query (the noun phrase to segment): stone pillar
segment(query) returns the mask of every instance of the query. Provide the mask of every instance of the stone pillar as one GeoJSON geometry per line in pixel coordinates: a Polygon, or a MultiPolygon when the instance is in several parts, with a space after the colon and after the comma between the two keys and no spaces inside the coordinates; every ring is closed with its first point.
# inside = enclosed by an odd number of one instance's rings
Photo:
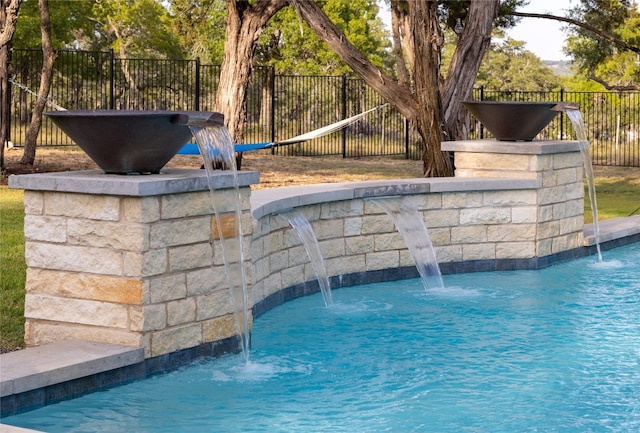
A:
{"type": "Polygon", "coordinates": [[[583,170],[584,165],[578,141],[560,141],[504,142],[490,139],[447,142],[442,143],[442,150],[455,152],[456,177],[489,178],[534,179],[539,183],[536,193],[536,205],[528,209],[518,209],[519,215],[511,216],[522,221],[536,223],[536,247],[535,256],[541,257],[582,247],[584,242],[583,226],[584,198],[583,170]]]}
{"type": "MultiPolygon", "coordinates": [[[[27,276],[25,306],[25,339],[28,346],[70,339],[80,339],[144,347],[146,357],[152,357],[226,338],[236,334],[230,295],[225,279],[219,241],[212,240],[217,232],[207,180],[203,170],[173,170],[158,175],[140,176],[107,175],[97,171],[72,172],[15,176],[10,177],[10,187],[25,189],[25,224],[27,276]]],[[[220,209],[225,226],[232,222],[237,196],[231,173],[221,172],[215,176],[216,193],[223,195],[229,208],[220,209]]],[[[239,172],[240,197],[245,243],[249,242],[251,227],[249,184],[258,183],[258,173],[239,172]]],[[[244,260],[251,261],[247,253],[244,260]]]]}

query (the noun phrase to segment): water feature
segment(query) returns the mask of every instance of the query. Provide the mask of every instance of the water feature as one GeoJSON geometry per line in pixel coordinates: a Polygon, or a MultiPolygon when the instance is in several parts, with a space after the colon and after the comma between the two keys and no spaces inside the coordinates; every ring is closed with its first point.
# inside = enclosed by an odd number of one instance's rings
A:
{"type": "Polygon", "coordinates": [[[369,199],[369,201],[376,204],[388,214],[401,234],[415,262],[425,289],[436,289],[445,287],[437,260],[434,248],[421,214],[403,197],[387,197],[378,199],[369,199]]]}
{"type": "Polygon", "coordinates": [[[223,119],[220,113],[158,110],[66,110],[43,113],[48,117],[64,132],[107,174],[158,174],[184,144],[193,137],[189,127],[179,122],[194,116],[207,116],[208,122],[222,124],[223,119]]]}
{"type": "Polygon", "coordinates": [[[599,239],[599,225],[596,196],[590,148],[585,125],[578,105],[571,102],[541,102],[519,101],[463,101],[464,106],[500,141],[532,141],[535,137],[554,117],[559,112],[565,112],[572,123],[578,139],[584,166],[592,212],[596,247],[598,260],[602,262],[602,257],[599,239]]]}
{"type": "MultiPolygon", "coordinates": [[[[352,314],[363,311],[375,311],[374,317],[368,317],[360,323],[353,320],[346,320],[345,324],[347,331],[351,330],[351,334],[337,337],[333,335],[329,337],[325,336],[321,336],[322,340],[321,342],[322,350],[317,349],[315,346],[308,346],[302,349],[302,352],[297,352],[298,347],[293,348],[295,352],[292,356],[296,359],[300,359],[305,360],[311,357],[315,363],[299,365],[300,364],[293,364],[293,370],[303,372],[313,370],[314,366],[319,366],[321,371],[319,376],[326,376],[325,372],[330,371],[329,377],[340,377],[343,371],[339,364],[335,367],[329,368],[328,361],[335,360],[341,363],[345,358],[350,356],[361,362],[361,358],[354,356],[360,353],[361,346],[351,346],[351,339],[347,337],[352,334],[357,334],[357,338],[363,338],[365,347],[369,347],[376,351],[382,350],[383,344],[389,343],[393,347],[393,351],[397,351],[404,354],[409,353],[407,346],[420,346],[423,340],[419,339],[430,329],[419,328],[418,324],[413,323],[416,330],[423,330],[415,335],[418,336],[416,340],[411,340],[404,346],[402,341],[398,341],[392,338],[397,334],[404,334],[405,332],[410,332],[415,328],[404,329],[398,324],[406,320],[407,317],[415,315],[420,320],[424,320],[424,315],[415,314],[416,311],[404,312],[400,312],[400,318],[395,319],[388,316],[384,316],[385,312],[394,309],[396,304],[400,306],[400,302],[380,302],[378,297],[376,297],[372,288],[365,288],[367,295],[371,294],[372,297],[362,300],[354,302],[342,302],[342,298],[337,303],[339,308],[326,309],[322,309],[323,311],[330,310],[336,310],[344,315],[340,317],[350,318],[352,314]],[[380,335],[376,334],[367,334],[361,331],[361,327],[373,324],[372,328],[388,329],[384,327],[387,326],[393,331],[393,335],[384,334],[380,335]],[[325,352],[324,345],[329,341],[337,340],[348,348],[346,353],[342,347],[337,348],[334,346],[327,347],[325,352]],[[379,316],[389,320],[378,321],[379,316]],[[320,356],[314,357],[316,353],[320,356]],[[356,324],[361,326],[353,326],[356,324]]],[[[226,369],[214,371],[214,375],[217,379],[224,380],[231,378],[234,386],[229,390],[225,388],[217,388],[217,392],[224,395],[225,400],[220,403],[214,401],[213,406],[226,409],[228,406],[226,398],[231,396],[235,392],[244,392],[243,385],[248,380],[260,380],[264,378],[268,379],[273,376],[273,372],[277,372],[281,371],[279,368],[280,363],[262,362],[267,358],[262,358],[262,353],[258,358],[259,362],[246,363],[242,366],[238,367],[237,363],[238,357],[225,358],[235,361],[235,367],[226,369]],[[239,378],[237,381],[233,378],[239,378]]],[[[478,309],[475,301],[481,298],[485,295],[484,287],[480,287],[469,290],[462,289],[454,292],[438,291],[427,291],[425,296],[435,299],[449,305],[458,303],[463,300],[468,300],[470,304],[475,304],[470,307],[470,314],[475,314],[478,309]]],[[[398,361],[384,357],[380,357],[376,358],[376,352],[368,354],[373,355],[368,368],[362,368],[365,364],[359,362],[361,368],[355,372],[358,373],[364,372],[368,373],[364,376],[351,373],[352,376],[357,379],[354,383],[363,383],[365,389],[371,382],[371,377],[375,378],[376,371],[374,367],[380,368],[380,363],[393,366],[394,369],[396,365],[410,364],[407,362],[403,363],[402,359],[398,361]]],[[[247,408],[241,402],[251,399],[254,407],[256,402],[251,394],[243,394],[240,403],[230,399],[228,403],[232,406],[242,407],[240,416],[235,418],[240,418],[252,423],[255,417],[248,411],[244,412],[247,408]]],[[[324,394],[316,398],[309,398],[315,405],[315,407],[321,406],[322,419],[327,419],[334,411],[334,407],[329,407],[328,412],[323,403],[328,400],[321,397],[331,397],[331,394],[324,394]]],[[[296,325],[301,328],[289,328],[285,331],[295,337],[294,341],[298,341],[300,337],[305,338],[316,338],[297,332],[301,329],[309,325],[304,321],[299,321],[296,325]]],[[[387,378],[391,379],[394,375],[392,369],[392,374],[381,374],[378,376],[386,378],[381,383],[388,392],[385,394],[394,395],[402,394],[402,388],[399,393],[391,386],[387,387],[387,378]]],[[[415,400],[417,401],[423,396],[432,392],[429,390],[425,390],[411,389],[418,394],[403,394],[411,401],[415,400]]],[[[342,392],[341,382],[334,386],[331,383],[328,385],[321,384],[317,386],[324,390],[329,388],[329,392],[342,392]]],[[[430,356],[430,352],[412,354],[410,357],[412,361],[421,360],[430,356]]],[[[185,418],[197,418],[200,414],[192,416],[181,411],[175,415],[183,423],[185,418]]],[[[411,383],[415,376],[410,375],[403,377],[397,385],[411,383]]],[[[290,406],[289,402],[286,398],[279,401],[287,403],[287,407],[291,407],[291,411],[299,410],[301,407],[297,405],[300,399],[294,404],[290,406]]],[[[432,312],[434,307],[438,305],[426,304],[419,304],[425,309],[420,311],[426,311],[427,315],[432,312]]],[[[171,385],[167,385],[159,391],[151,392],[160,396],[164,396],[167,389],[175,389],[171,385]]],[[[446,346],[459,340],[459,336],[454,335],[448,337],[444,344],[446,346]]],[[[186,393],[196,394],[197,400],[207,400],[207,397],[202,398],[204,394],[200,394],[200,389],[194,393],[192,389],[186,393]]],[[[492,317],[496,314],[491,306],[487,309],[483,306],[490,317],[489,323],[496,318],[492,317]]],[[[399,402],[392,402],[389,404],[396,408],[402,409],[406,400],[402,400],[399,402]]],[[[489,336],[485,336],[479,341],[493,341],[496,337],[495,333],[489,336]]],[[[502,352],[493,352],[490,359],[501,358],[502,352]]],[[[274,389],[282,389],[279,385],[269,382],[264,388],[273,386],[274,389]]],[[[348,407],[352,401],[349,400],[342,400],[340,406],[348,407]]],[[[179,402],[172,401],[163,407],[174,407],[178,406],[179,402]]],[[[458,317],[448,317],[448,323],[458,323],[458,317]]],[[[368,425],[369,423],[367,419],[358,418],[354,421],[368,425]]],[[[263,418],[266,423],[268,419],[272,419],[279,415],[277,414],[271,414],[263,418]]],[[[307,310],[305,313],[307,318],[311,320],[316,320],[314,316],[307,310]]],[[[476,358],[476,352],[482,352],[482,348],[478,349],[474,353],[473,350],[468,358],[476,358]]],[[[532,279],[536,278],[528,274],[520,277],[521,280],[532,279]]],[[[302,387],[305,385],[298,383],[298,389],[306,393],[309,390],[302,387]]],[[[417,298],[413,296],[409,303],[418,303],[417,299],[421,299],[419,294],[417,298]]],[[[268,344],[280,344],[276,338],[272,341],[267,338],[268,344]]],[[[270,402],[265,404],[266,407],[279,406],[277,403],[270,402]]],[[[480,377],[480,380],[485,382],[490,379],[480,377]]],[[[383,395],[375,398],[382,402],[383,395]]],[[[528,370],[529,365],[518,370],[528,370]]],[[[169,423],[166,415],[162,421],[169,423]]],[[[425,403],[419,408],[424,412],[425,403]]],[[[371,405],[371,402],[365,400],[365,405],[371,405]]],[[[460,389],[458,389],[454,394],[461,394],[460,389]]],[[[313,383],[319,383],[314,376],[313,383]]],[[[305,425],[312,426],[313,422],[309,422],[305,425]]],[[[181,384],[185,379],[177,379],[181,384]]],[[[374,407],[373,411],[377,413],[380,412],[374,407]]],[[[466,369],[459,370],[461,375],[466,369]]],[[[292,393],[285,392],[284,395],[287,396],[292,393]]],[[[445,369],[449,367],[444,361],[445,369]]],[[[493,280],[487,284],[495,284],[493,280]]],[[[527,305],[531,300],[525,300],[527,305]]],[[[341,414],[341,419],[347,415],[341,414]]],[[[567,279],[559,278],[562,282],[567,279]]],[[[276,356],[275,361],[281,360],[276,356]]],[[[411,289],[411,293],[418,291],[411,289]]],[[[431,324],[432,328],[438,324],[431,324]]],[[[262,404],[262,398],[258,396],[258,400],[259,398],[262,404]]],[[[302,407],[303,411],[310,411],[302,407]]],[[[222,411],[226,416],[226,410],[222,410],[222,411]]],[[[120,409],[115,409],[114,412],[120,411],[120,409]]],[[[261,430],[270,430],[268,427],[261,430]]],[[[254,391],[252,385],[250,391],[254,391]]],[[[463,386],[462,393],[466,389],[463,386]]],[[[188,394],[182,394],[180,398],[188,394]]],[[[328,418],[333,422],[334,418],[328,418]]],[[[510,330],[507,325],[505,329],[510,330]]],[[[315,422],[321,424],[320,420],[315,422]]],[[[301,415],[294,415],[295,418],[301,415]]],[[[468,368],[468,370],[473,370],[473,368],[468,368]]],[[[370,392],[366,388],[365,392],[370,392]]],[[[548,295],[545,291],[544,296],[548,295]]],[[[319,300],[315,298],[316,303],[319,300]]],[[[165,414],[168,411],[164,409],[165,414]]],[[[205,412],[200,409],[199,412],[205,412]]],[[[231,415],[237,415],[237,412],[231,415]]],[[[221,427],[222,430],[227,427],[221,427]]],[[[307,430],[311,429],[316,430],[310,427],[307,430]]],[[[329,323],[330,327],[333,323],[329,323]]],[[[211,369],[208,373],[211,374],[211,369]]],[[[90,410],[95,411],[95,408],[90,410]]],[[[207,429],[212,431],[212,428],[207,429]]],[[[349,375],[350,371],[346,373],[349,375]]],[[[254,354],[258,352],[254,351],[254,354]]],[[[146,405],[144,407],[146,411],[146,405]]],[[[205,423],[210,421],[204,421],[205,423]]],[[[519,430],[514,428],[513,430],[519,430]]],[[[327,324],[327,322],[322,323],[327,324]]]]}
{"type": "Polygon", "coordinates": [[[280,213],[289,223],[299,236],[303,244],[311,263],[322,294],[325,306],[329,306],[333,304],[331,288],[330,282],[326,268],[324,259],[321,253],[316,235],[307,218],[298,209],[292,209],[280,213]]]}
{"type": "Polygon", "coordinates": [[[4,423],[52,432],[221,432],[344,432],[419,431],[491,432],[556,431],[571,433],[631,432],[640,430],[640,401],[637,336],[640,331],[640,299],[640,243],[609,251],[609,261],[600,264],[587,258],[539,270],[445,275],[447,286],[462,289],[454,293],[425,291],[419,279],[344,288],[335,291],[333,308],[318,307],[320,293],[283,304],[258,318],[253,329],[252,366],[239,366],[237,355],[194,364],[181,370],[4,419],[4,423]]]}
{"type": "Polygon", "coordinates": [[[215,262],[215,238],[219,238],[222,258],[224,262],[225,274],[230,291],[236,325],[242,351],[245,362],[250,362],[250,339],[248,311],[249,307],[243,244],[242,212],[240,207],[241,199],[239,191],[234,145],[226,126],[217,124],[207,125],[207,118],[199,119],[195,116],[191,116],[187,123],[199,147],[204,163],[216,224],[216,232],[212,236],[215,262]],[[221,165],[232,172],[236,200],[231,201],[216,192],[215,178],[215,168],[221,165]]]}
{"type": "Polygon", "coordinates": [[[580,110],[576,109],[567,109],[565,111],[572,124],[577,136],[579,143],[580,151],[583,158],[585,173],[593,220],[594,234],[598,260],[602,262],[602,255],[600,245],[600,235],[596,193],[591,153],[590,152],[590,143],[587,136],[586,127],[580,110]]]}
{"type": "Polygon", "coordinates": [[[463,101],[462,103],[469,112],[473,114],[492,135],[499,141],[532,141],[545,126],[549,124],[561,109],[562,103],[546,101],[499,101],[484,100],[480,101],[463,101]]]}

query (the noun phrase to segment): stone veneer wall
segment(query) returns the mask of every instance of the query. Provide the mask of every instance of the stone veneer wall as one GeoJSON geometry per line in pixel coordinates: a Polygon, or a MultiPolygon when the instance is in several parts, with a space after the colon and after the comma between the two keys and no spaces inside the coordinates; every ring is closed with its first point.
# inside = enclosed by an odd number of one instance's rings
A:
{"type": "Polygon", "coordinates": [[[401,196],[420,212],[427,227],[440,264],[481,262],[485,264],[511,260],[513,264],[578,248],[583,245],[583,202],[582,159],[575,142],[501,143],[490,140],[484,142],[459,142],[443,143],[444,150],[456,150],[456,178],[410,180],[389,182],[364,182],[326,185],[321,189],[292,188],[254,191],[252,196],[254,213],[257,223],[253,236],[251,253],[254,265],[253,304],[276,295],[283,288],[299,286],[315,279],[313,269],[297,235],[279,213],[293,207],[301,210],[313,226],[330,276],[337,276],[414,266],[414,262],[400,234],[389,217],[369,199],[374,197],[401,196]]]}
{"type": "MultiPolygon", "coordinates": [[[[27,279],[25,312],[27,345],[35,345],[67,339],[84,339],[144,347],[147,359],[227,338],[235,333],[229,291],[225,287],[219,247],[209,241],[215,232],[206,180],[201,170],[169,170],[154,176],[117,176],[83,172],[11,176],[10,187],[25,189],[27,279]]],[[[257,182],[257,173],[240,173],[246,260],[253,306],[282,295],[284,289],[299,287],[316,280],[301,242],[280,213],[296,206],[310,219],[332,277],[366,275],[384,270],[410,268],[415,264],[393,222],[369,199],[401,195],[422,213],[440,264],[532,260],[583,246],[583,201],[582,162],[577,142],[500,143],[488,141],[443,143],[443,149],[456,151],[457,177],[320,185],[259,190],[250,194],[248,186],[257,182]],[[253,228],[248,202],[252,200],[253,228]]],[[[232,175],[219,171],[216,194],[224,194],[232,204],[236,198],[229,188],[232,175]]],[[[224,221],[233,222],[226,209],[224,221]]]]}
{"type": "Polygon", "coordinates": [[[536,194],[535,209],[529,208],[523,211],[530,214],[524,218],[536,224],[536,257],[542,257],[580,247],[583,243],[582,237],[584,222],[583,214],[584,210],[584,162],[576,141],[545,141],[521,143],[501,142],[493,140],[469,140],[443,143],[443,150],[455,151],[456,161],[456,177],[535,179],[539,184],[536,194]]]}
{"type": "MultiPolygon", "coordinates": [[[[174,170],[151,176],[128,176],[106,175],[96,171],[19,176],[12,180],[25,190],[25,224],[27,276],[25,304],[25,339],[28,346],[70,339],[81,339],[144,347],[146,357],[153,357],[236,335],[231,301],[225,280],[219,237],[212,211],[211,197],[203,170],[174,170]]],[[[235,230],[235,189],[229,189],[231,176],[226,173],[215,193],[225,196],[226,207],[220,210],[223,230],[235,230]]],[[[248,184],[257,182],[257,173],[252,173],[239,191],[243,221],[245,244],[249,243],[251,221],[248,184]]]]}

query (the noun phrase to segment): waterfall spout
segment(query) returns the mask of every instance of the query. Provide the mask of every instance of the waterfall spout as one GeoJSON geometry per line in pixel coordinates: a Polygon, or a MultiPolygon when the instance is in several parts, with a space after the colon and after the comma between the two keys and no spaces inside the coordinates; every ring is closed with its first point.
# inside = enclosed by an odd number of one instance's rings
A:
{"type": "Polygon", "coordinates": [[[209,127],[222,126],[224,123],[224,117],[221,113],[213,112],[194,112],[182,113],[177,114],[173,120],[172,118],[172,123],[180,125],[184,125],[192,127],[209,127]]]}
{"type": "Polygon", "coordinates": [[[249,309],[248,294],[244,261],[242,214],[240,207],[241,199],[239,192],[238,180],[233,142],[228,131],[221,122],[208,123],[211,118],[221,119],[221,114],[219,117],[211,116],[200,118],[196,116],[186,116],[183,120],[191,121],[199,125],[205,124],[211,126],[189,126],[197,142],[204,161],[215,218],[216,233],[212,234],[212,242],[219,240],[223,258],[227,282],[230,290],[231,300],[234,311],[234,316],[244,358],[247,364],[250,359],[249,309]],[[214,180],[214,160],[223,158],[226,165],[232,171],[235,194],[235,203],[229,203],[226,199],[215,193],[214,180]]]}
{"type": "Polygon", "coordinates": [[[421,214],[401,197],[384,197],[386,198],[369,199],[385,211],[393,221],[404,240],[416,264],[417,269],[421,277],[423,285],[426,289],[443,288],[444,284],[433,246],[421,214]]]}
{"type": "Polygon", "coordinates": [[[312,265],[324,299],[325,305],[329,306],[333,303],[330,283],[324,260],[320,251],[317,238],[307,218],[299,210],[292,209],[281,213],[281,214],[289,223],[293,227],[303,243],[312,265]]]}
{"type": "Polygon", "coordinates": [[[580,151],[582,155],[587,183],[593,220],[595,242],[596,246],[598,261],[602,262],[602,255],[600,246],[599,223],[596,194],[593,170],[592,161],[590,150],[590,144],[587,135],[586,127],[581,113],[579,109],[571,109],[566,111],[567,116],[571,121],[577,136],[579,143],[580,151]]]}
{"type": "Polygon", "coordinates": [[[566,112],[575,110],[579,110],[579,104],[571,102],[561,102],[550,108],[551,110],[556,111],[566,112]]]}

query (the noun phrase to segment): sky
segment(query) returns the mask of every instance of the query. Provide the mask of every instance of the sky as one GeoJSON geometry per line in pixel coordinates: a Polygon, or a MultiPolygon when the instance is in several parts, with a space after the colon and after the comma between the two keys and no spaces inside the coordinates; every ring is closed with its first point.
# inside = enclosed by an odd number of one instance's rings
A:
{"type": "MultiPolygon", "coordinates": [[[[519,24],[515,27],[507,32],[508,36],[514,39],[522,41],[526,43],[526,49],[532,52],[543,60],[566,60],[567,56],[561,52],[567,35],[560,29],[567,24],[560,22],[546,19],[528,18],[522,18],[519,24]]],[[[566,16],[565,10],[578,4],[576,0],[530,0],[528,5],[517,10],[524,12],[539,13],[544,13],[561,16],[566,16]]]]}

